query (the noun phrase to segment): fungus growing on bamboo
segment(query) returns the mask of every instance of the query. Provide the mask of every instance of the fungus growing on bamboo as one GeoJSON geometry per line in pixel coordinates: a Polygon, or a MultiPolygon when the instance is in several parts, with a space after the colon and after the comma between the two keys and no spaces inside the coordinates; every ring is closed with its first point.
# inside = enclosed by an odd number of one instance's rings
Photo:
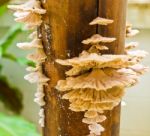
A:
{"type": "MultiPolygon", "coordinates": [[[[85,112],[82,122],[89,125],[90,134],[87,136],[100,136],[105,129],[101,124],[102,122],[106,120],[106,116],[103,115],[103,112],[107,110],[111,110],[121,102],[122,98],[125,94],[125,88],[130,87],[134,85],[138,82],[138,76],[143,73],[147,71],[147,67],[138,64],[147,54],[147,52],[139,50],[137,51],[130,51],[137,46],[137,42],[131,42],[125,46],[126,52],[127,54],[123,55],[101,54],[100,50],[108,50],[109,48],[105,46],[105,43],[111,43],[117,39],[104,37],[99,34],[96,34],[91,37],[81,42],[86,45],[89,44],[92,46],[86,51],[84,51],[78,56],[80,57],[76,57],[69,59],[63,60],[57,59],[56,62],[64,66],[71,66],[72,68],[65,72],[67,76],[65,80],[60,80],[57,82],[56,89],[63,93],[62,98],[67,100],[70,102],[69,109],[76,112],[85,112]]],[[[98,17],[91,22],[90,25],[108,25],[114,22],[111,20],[98,17]]],[[[130,25],[127,25],[128,36],[134,35],[130,25]]]]}
{"type": "MultiPolygon", "coordinates": [[[[23,77],[31,83],[37,83],[37,92],[35,93],[35,97],[34,101],[41,107],[39,114],[40,118],[39,121],[39,125],[40,123],[41,127],[44,127],[45,117],[44,113],[44,109],[42,108],[45,104],[44,98],[45,94],[44,95],[43,87],[48,84],[47,83],[49,80],[49,78],[44,75],[42,69],[42,63],[44,62],[47,57],[44,52],[42,42],[36,30],[29,35],[29,37],[32,41],[31,42],[27,42],[19,43],[17,45],[20,49],[27,50],[34,49],[35,51],[34,53],[27,55],[27,59],[28,59],[36,63],[36,67],[27,67],[26,70],[32,73],[30,73],[23,77]]],[[[21,22],[25,24],[27,28],[31,29],[36,28],[41,25],[42,21],[42,15],[46,13],[46,10],[41,8],[41,4],[39,0],[30,0],[25,3],[20,5],[10,5],[7,7],[15,11],[14,16],[16,17],[15,20],[17,22],[21,22]]]]}

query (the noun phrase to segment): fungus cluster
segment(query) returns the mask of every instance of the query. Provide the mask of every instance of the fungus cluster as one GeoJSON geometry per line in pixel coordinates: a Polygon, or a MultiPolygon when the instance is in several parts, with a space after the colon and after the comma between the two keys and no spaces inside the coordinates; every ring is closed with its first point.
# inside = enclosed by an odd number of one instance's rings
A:
{"type": "Polygon", "coordinates": [[[25,23],[26,27],[26,28],[35,30],[34,31],[33,33],[29,35],[29,37],[31,40],[31,42],[27,42],[19,43],[17,45],[20,49],[27,50],[32,50],[33,48],[34,52],[31,54],[27,55],[27,59],[31,60],[31,61],[35,62],[36,66],[34,67],[27,67],[26,70],[30,73],[23,77],[31,83],[37,83],[37,92],[36,92],[34,101],[41,107],[39,114],[40,118],[39,121],[39,125],[40,123],[41,127],[44,127],[44,118],[45,120],[44,109],[42,108],[45,104],[44,97],[45,96],[43,87],[46,85],[49,80],[49,78],[44,75],[42,69],[42,63],[45,61],[46,57],[46,56],[43,49],[42,40],[40,39],[36,30],[33,29],[35,29],[42,24],[42,15],[46,13],[46,10],[41,8],[40,3],[41,5],[40,1],[36,0],[29,0],[29,1],[23,4],[19,5],[10,5],[7,7],[15,11],[14,16],[16,17],[15,20],[15,21],[25,23]]]}
{"type": "MultiPolygon", "coordinates": [[[[142,74],[147,71],[147,67],[146,67],[138,63],[146,56],[147,52],[139,50],[137,51],[130,51],[137,46],[137,42],[131,42],[125,46],[125,51],[124,55],[120,55],[104,54],[101,52],[104,50],[108,50],[110,45],[106,47],[106,43],[112,43],[117,39],[113,37],[104,37],[99,34],[94,34],[94,35],[81,42],[85,45],[90,45],[89,49],[84,51],[78,55],[80,56],[69,59],[63,60],[57,59],[56,62],[62,65],[72,67],[66,72],[66,76],[67,76],[65,80],[60,80],[57,82],[56,89],[63,93],[62,98],[70,101],[69,109],[76,112],[84,112],[84,116],[82,122],[87,124],[90,131],[90,134],[87,136],[99,136],[106,129],[100,124],[107,119],[103,113],[107,110],[111,110],[120,103],[123,96],[124,96],[126,87],[130,87],[134,85],[138,82],[138,76],[142,74]]],[[[91,22],[90,21],[90,25],[111,25],[113,22],[113,20],[98,17],[91,22]]],[[[127,25],[126,34],[127,37],[133,36],[137,33],[131,29],[131,25],[127,25]]]]}

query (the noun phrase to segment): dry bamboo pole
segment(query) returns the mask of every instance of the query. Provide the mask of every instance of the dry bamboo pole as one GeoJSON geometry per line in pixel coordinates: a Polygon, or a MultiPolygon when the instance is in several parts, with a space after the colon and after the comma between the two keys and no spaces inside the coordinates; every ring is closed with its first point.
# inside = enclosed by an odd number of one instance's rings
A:
{"type": "MultiPolygon", "coordinates": [[[[44,21],[42,25],[39,29],[39,33],[41,34],[45,52],[48,57],[46,61],[43,65],[43,72],[51,79],[47,86],[44,88],[46,96],[45,95],[46,106],[44,107],[46,116],[45,122],[45,126],[43,130],[43,136],[85,136],[90,133],[86,124],[82,123],[83,113],[79,113],[73,112],[68,109],[68,102],[61,99],[61,94],[54,88],[58,80],[65,78],[64,71],[65,71],[64,67],[59,65],[55,63],[55,58],[64,59],[76,56],[82,51],[83,47],[81,43],[82,40],[87,38],[99,31],[101,31],[104,35],[117,37],[118,39],[112,47],[111,51],[114,53],[123,53],[124,38],[125,32],[125,14],[126,0],[62,0],[64,1],[56,0],[48,0],[45,2],[43,0],[42,5],[47,11],[46,15],[43,18],[44,21]],[[109,17],[115,20],[115,24],[107,29],[100,28],[98,31],[98,28],[94,26],[89,26],[88,23],[92,20],[98,16],[98,15],[102,15],[104,17],[109,17]],[[115,13],[119,11],[121,13],[115,13]],[[120,27],[118,31],[118,26],[120,27]]],[[[118,107],[111,112],[106,112],[108,119],[105,123],[106,132],[103,133],[103,136],[119,136],[119,128],[120,108],[118,107]]]]}

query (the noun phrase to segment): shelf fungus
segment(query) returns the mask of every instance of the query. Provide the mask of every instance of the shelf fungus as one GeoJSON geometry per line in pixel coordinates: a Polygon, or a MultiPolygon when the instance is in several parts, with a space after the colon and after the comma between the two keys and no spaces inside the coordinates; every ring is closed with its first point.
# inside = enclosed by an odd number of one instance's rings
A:
{"type": "Polygon", "coordinates": [[[102,17],[97,17],[97,18],[93,20],[93,21],[88,24],[93,25],[106,25],[114,23],[112,22],[114,21],[110,19],[100,18],[102,17]]]}
{"type": "MultiPolygon", "coordinates": [[[[44,75],[42,68],[42,63],[45,62],[45,61],[47,57],[43,49],[42,41],[36,30],[29,35],[29,39],[31,39],[31,42],[27,42],[19,43],[17,45],[20,49],[27,50],[33,49],[36,50],[34,53],[27,55],[27,59],[31,60],[31,61],[35,62],[36,67],[33,67],[29,66],[25,69],[30,73],[23,77],[31,83],[37,83],[37,92],[35,93],[35,97],[34,101],[41,107],[39,114],[40,118],[39,121],[39,125],[40,123],[41,127],[44,127],[45,118],[43,106],[45,105],[44,96],[45,96],[43,88],[47,85],[47,83],[50,79],[44,75]]],[[[20,5],[10,5],[7,7],[15,11],[14,15],[15,17],[15,21],[24,23],[25,25],[28,29],[32,29],[36,28],[41,25],[42,21],[42,15],[46,13],[46,10],[41,8],[41,2],[38,0],[30,0],[25,3],[20,5]]]]}
{"type": "Polygon", "coordinates": [[[112,38],[104,37],[99,34],[94,34],[93,36],[87,39],[82,41],[83,44],[92,44],[105,43],[110,43],[116,40],[116,38],[112,38]]]}
{"type": "Polygon", "coordinates": [[[132,37],[138,34],[139,32],[140,31],[136,29],[132,29],[132,24],[128,23],[126,25],[126,37],[129,38],[127,37],[132,37]]]}
{"type": "Polygon", "coordinates": [[[26,23],[24,24],[28,27],[27,28],[31,29],[36,27],[40,25],[42,22],[42,18],[41,20],[42,16],[41,15],[46,13],[46,10],[41,8],[40,3],[40,1],[36,0],[31,0],[27,1],[25,4],[17,5],[8,5],[8,9],[9,8],[16,11],[14,14],[15,18],[16,16],[15,21],[17,22],[21,22],[26,23]]]}
{"type": "MultiPolygon", "coordinates": [[[[70,59],[63,60],[57,59],[56,62],[64,66],[69,66],[69,70],[65,72],[67,76],[65,80],[60,80],[57,82],[56,89],[62,93],[62,99],[66,99],[70,102],[69,109],[75,112],[84,112],[84,117],[82,120],[83,123],[87,124],[90,132],[89,136],[99,136],[106,129],[100,124],[108,118],[104,115],[104,111],[113,110],[113,108],[120,104],[124,95],[126,94],[125,88],[130,87],[134,85],[138,82],[138,76],[146,72],[148,68],[138,63],[147,55],[147,52],[141,50],[137,50],[131,51],[138,45],[135,41],[130,43],[125,46],[125,54],[123,55],[103,54],[99,51],[110,49],[106,45],[105,47],[105,43],[110,43],[110,47],[112,42],[116,40],[116,38],[112,38],[104,37],[99,34],[96,34],[91,37],[87,39],[82,41],[83,44],[90,44],[89,50],[85,50],[79,54],[79,57],[75,57],[70,59]]],[[[106,19],[98,17],[92,21],[89,25],[107,25],[113,23],[113,20],[106,19]]],[[[127,36],[133,36],[138,31],[132,30],[132,24],[127,24],[127,36]]]]}

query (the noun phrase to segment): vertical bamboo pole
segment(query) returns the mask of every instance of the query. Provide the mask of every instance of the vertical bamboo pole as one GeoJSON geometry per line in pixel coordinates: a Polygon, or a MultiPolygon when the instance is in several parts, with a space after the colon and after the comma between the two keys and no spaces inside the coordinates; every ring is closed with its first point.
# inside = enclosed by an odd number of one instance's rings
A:
{"type": "MultiPolygon", "coordinates": [[[[109,17],[116,20],[113,26],[106,29],[101,28],[99,29],[104,35],[110,36],[114,36],[118,38],[117,42],[113,45],[111,51],[114,53],[123,53],[124,38],[125,28],[125,15],[124,6],[126,6],[126,0],[62,0],[64,1],[56,0],[43,0],[42,5],[47,11],[47,14],[43,18],[44,21],[42,25],[39,29],[39,33],[40,33],[43,41],[44,49],[48,57],[46,61],[43,65],[43,70],[46,75],[51,78],[51,79],[47,86],[44,88],[46,96],[45,95],[46,106],[44,107],[46,116],[45,123],[45,127],[43,130],[43,136],[86,136],[89,132],[87,125],[81,122],[83,117],[83,113],[76,113],[68,110],[68,102],[59,98],[61,97],[59,93],[55,88],[55,86],[58,80],[65,78],[64,72],[65,68],[55,63],[55,59],[59,58],[64,59],[76,56],[80,53],[83,48],[81,41],[94,34],[99,30],[95,26],[89,26],[88,23],[92,20],[99,15],[105,17],[109,17]],[[114,3],[122,3],[120,5],[114,3]],[[124,12],[122,13],[114,13],[116,12],[124,12]],[[119,16],[123,13],[123,17],[119,16]],[[117,24],[120,28],[118,30],[117,24]],[[110,10],[108,13],[108,9],[110,10]],[[117,47],[114,46],[117,45],[117,47]]],[[[108,132],[104,132],[103,136],[118,136],[120,108],[116,108],[113,112],[108,112],[106,113],[109,119],[104,124],[108,132]]]]}
{"type": "MultiPolygon", "coordinates": [[[[98,28],[98,32],[104,36],[109,37],[116,37],[117,40],[110,45],[109,47],[111,47],[108,53],[115,54],[124,54],[125,36],[126,17],[126,12],[127,0],[99,0],[99,4],[98,13],[100,17],[102,17],[112,19],[114,20],[114,23],[105,27],[102,26],[98,28]]],[[[104,123],[104,124],[106,131],[101,135],[104,136],[119,136],[120,124],[120,117],[121,105],[120,105],[116,107],[115,107],[113,111],[104,112],[106,113],[107,119],[104,123]]]]}
{"type": "Polygon", "coordinates": [[[46,3],[43,3],[44,8],[47,10],[47,14],[44,17],[44,22],[40,29],[40,34],[41,32],[45,50],[48,57],[44,65],[44,71],[47,76],[51,79],[49,83],[48,87],[45,87],[45,92],[46,96],[45,99],[46,103],[45,110],[46,116],[45,127],[43,131],[44,136],[84,136],[88,134],[88,126],[82,123],[83,113],[79,113],[73,112],[68,109],[68,101],[62,100],[59,93],[55,88],[57,81],[61,79],[65,78],[64,71],[64,67],[59,65],[55,63],[55,59],[65,59],[71,57],[77,56],[81,51],[83,46],[81,43],[82,40],[90,36],[96,32],[96,27],[90,27],[88,24],[91,20],[97,16],[97,0],[47,0],[46,3]]]}

